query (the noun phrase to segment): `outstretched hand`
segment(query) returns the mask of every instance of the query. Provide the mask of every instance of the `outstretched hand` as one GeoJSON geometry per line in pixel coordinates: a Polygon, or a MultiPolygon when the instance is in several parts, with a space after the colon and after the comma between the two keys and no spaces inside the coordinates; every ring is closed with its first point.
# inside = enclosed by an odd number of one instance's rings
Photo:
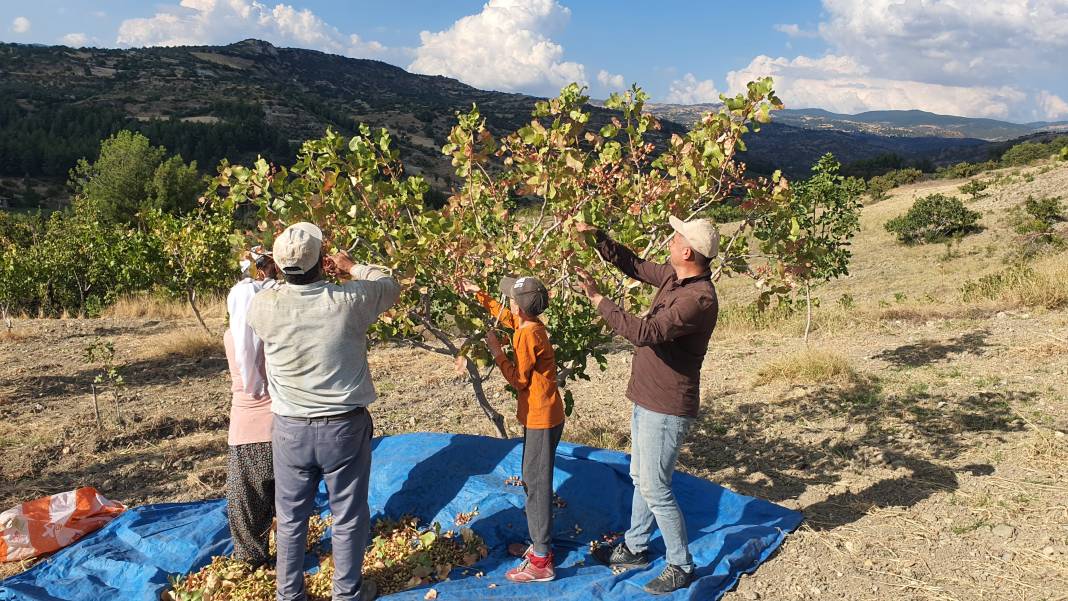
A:
{"type": "Polygon", "coordinates": [[[580,233],[594,232],[598,229],[597,227],[587,223],[579,221],[575,221],[574,224],[575,230],[580,233]]]}
{"type": "Polygon", "coordinates": [[[495,359],[503,353],[501,342],[495,333],[490,329],[486,334],[486,341],[491,353],[495,359]]]}
{"type": "Polygon", "coordinates": [[[464,292],[471,293],[477,293],[482,289],[478,285],[465,278],[461,282],[461,288],[464,292]]]}
{"type": "Polygon", "coordinates": [[[328,257],[334,263],[334,268],[338,275],[350,273],[355,264],[351,258],[347,251],[342,250],[328,257]]]}
{"type": "Polygon", "coordinates": [[[579,279],[579,283],[583,292],[591,301],[595,307],[599,304],[603,297],[592,277],[586,270],[580,267],[576,267],[575,272],[579,279]]]}

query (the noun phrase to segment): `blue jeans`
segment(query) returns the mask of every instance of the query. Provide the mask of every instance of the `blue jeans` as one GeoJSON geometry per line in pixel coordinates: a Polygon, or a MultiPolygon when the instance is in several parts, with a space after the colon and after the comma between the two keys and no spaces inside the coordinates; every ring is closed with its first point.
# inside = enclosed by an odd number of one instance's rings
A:
{"type": "Polygon", "coordinates": [[[632,416],[632,441],[630,473],[634,486],[630,529],[624,534],[627,548],[636,553],[645,552],[655,527],[659,527],[666,549],[665,559],[667,563],[679,566],[689,571],[693,569],[693,561],[688,549],[688,537],[684,519],[671,488],[671,481],[679,451],[693,422],[693,418],[656,413],[635,404],[632,416]]]}
{"type": "Polygon", "coordinates": [[[306,597],[303,568],[309,517],[315,509],[314,501],[320,479],[325,480],[333,519],[331,542],[335,567],[332,595],[333,601],[362,601],[362,564],[370,527],[368,496],[373,425],[367,410],[349,416],[312,420],[274,415],[272,436],[275,483],[275,504],[277,520],[277,601],[305,601],[306,597]]]}

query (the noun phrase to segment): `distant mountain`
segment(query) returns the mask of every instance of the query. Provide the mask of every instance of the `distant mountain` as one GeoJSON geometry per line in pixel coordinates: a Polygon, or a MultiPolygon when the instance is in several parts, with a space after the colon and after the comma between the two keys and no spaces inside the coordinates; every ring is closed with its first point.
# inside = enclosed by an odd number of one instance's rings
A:
{"type": "MultiPolygon", "coordinates": [[[[450,162],[439,153],[458,111],[467,111],[476,103],[494,133],[510,132],[528,122],[536,97],[480,90],[446,77],[417,75],[379,61],[352,59],[310,50],[275,47],[259,40],[247,40],[230,45],[131,49],[79,49],[0,43],[0,176],[19,177],[26,175],[62,180],[78,158],[95,156],[100,139],[124,128],[137,130],[210,173],[221,158],[243,163],[260,154],[280,163],[290,163],[301,141],[321,136],[328,126],[348,135],[361,123],[390,129],[408,171],[425,175],[437,193],[447,193],[456,182],[450,162]]],[[[779,168],[791,177],[804,177],[821,154],[832,152],[845,164],[894,152],[910,160],[928,160],[936,164],[987,158],[994,145],[971,136],[1013,135],[1039,127],[927,114],[916,111],[868,113],[855,117],[814,110],[777,111],[774,123],[747,139],[749,150],[741,156],[753,172],[768,173],[779,168]]],[[[661,148],[672,133],[681,133],[714,105],[653,105],[648,108],[661,117],[663,128],[650,137],[661,148]]],[[[612,116],[608,109],[592,106],[592,127],[599,127],[612,116]]]]}
{"type": "MultiPolygon", "coordinates": [[[[990,141],[1008,140],[1044,131],[1068,131],[1068,121],[1054,122],[1037,122],[1021,124],[991,119],[942,115],[919,110],[897,110],[869,111],[854,115],[840,114],[817,108],[787,109],[774,112],[774,120],[778,123],[806,129],[871,134],[890,137],[919,137],[972,138],[990,141]]],[[[712,104],[684,105],[662,104],[647,105],[650,111],[663,118],[686,124],[696,121],[702,114],[719,106],[712,104]]]]}

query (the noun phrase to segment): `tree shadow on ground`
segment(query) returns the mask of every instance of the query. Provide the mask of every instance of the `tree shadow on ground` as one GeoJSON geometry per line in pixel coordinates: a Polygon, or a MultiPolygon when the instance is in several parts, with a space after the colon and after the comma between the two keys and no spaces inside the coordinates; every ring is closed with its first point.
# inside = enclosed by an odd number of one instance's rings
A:
{"type": "Polygon", "coordinates": [[[946,360],[952,354],[970,352],[980,356],[988,346],[986,339],[990,336],[988,331],[982,330],[976,332],[968,333],[947,341],[926,340],[885,350],[877,354],[874,358],[880,359],[898,367],[917,367],[946,360]]]}
{"type": "MultiPolygon", "coordinates": [[[[969,395],[935,394],[912,391],[902,394],[884,394],[877,380],[861,378],[847,384],[818,386],[783,400],[743,404],[726,413],[717,409],[703,412],[692,431],[687,452],[680,457],[682,467],[727,473],[719,481],[742,493],[779,502],[798,498],[812,486],[846,485],[870,468],[893,470],[892,476],[858,490],[832,493],[830,497],[803,508],[807,521],[815,529],[829,529],[853,522],[875,507],[912,506],[938,491],[958,489],[957,470],[946,466],[962,454],[971,435],[1006,433],[1024,430],[1024,425],[1010,405],[1010,401],[1027,401],[1035,396],[1032,392],[980,392],[969,395]],[[769,433],[768,424],[785,421],[801,425],[788,436],[769,433]],[[837,422],[835,427],[817,425],[826,420],[837,422]]],[[[989,465],[962,466],[958,471],[983,475],[993,472],[989,465]]]]}
{"type": "MultiPolygon", "coordinates": [[[[184,356],[167,355],[149,358],[117,365],[118,373],[123,376],[128,390],[132,387],[169,384],[173,385],[175,381],[193,378],[213,378],[228,368],[225,357],[220,354],[192,358],[184,356]]],[[[13,401],[33,401],[47,407],[51,402],[66,401],[68,396],[88,394],[95,379],[103,370],[99,367],[84,366],[81,370],[63,374],[28,375],[10,381],[13,388],[9,395],[13,401]]],[[[0,411],[0,418],[35,410],[31,407],[23,403],[11,402],[0,411]]]]}

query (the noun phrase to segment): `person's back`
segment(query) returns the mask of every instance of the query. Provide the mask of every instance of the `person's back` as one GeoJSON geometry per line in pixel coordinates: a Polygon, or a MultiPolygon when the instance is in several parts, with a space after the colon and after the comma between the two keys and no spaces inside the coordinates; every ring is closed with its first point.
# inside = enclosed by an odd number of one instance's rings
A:
{"type": "Polygon", "coordinates": [[[250,319],[265,345],[266,364],[273,414],[294,417],[316,417],[340,413],[371,403],[377,398],[367,364],[367,331],[381,313],[394,303],[399,292],[396,282],[377,269],[361,266],[360,279],[340,285],[324,281],[307,284],[291,284],[259,294],[254,299],[250,319]]]}
{"type": "Polygon", "coordinates": [[[282,601],[305,601],[303,570],[308,525],[320,479],[325,481],[334,520],[331,540],[334,564],[333,601],[366,601],[375,597],[373,581],[361,579],[362,560],[369,533],[370,520],[368,502],[373,424],[367,406],[377,398],[367,364],[367,330],[377,317],[397,300],[400,286],[380,268],[354,265],[345,252],[332,256],[333,262],[356,280],[339,285],[323,281],[322,231],[311,223],[290,225],[274,242],[274,259],[288,283],[282,288],[263,292],[254,297],[249,315],[249,324],[263,341],[269,393],[272,399],[273,426],[272,439],[277,525],[277,600],[282,601]]]}

